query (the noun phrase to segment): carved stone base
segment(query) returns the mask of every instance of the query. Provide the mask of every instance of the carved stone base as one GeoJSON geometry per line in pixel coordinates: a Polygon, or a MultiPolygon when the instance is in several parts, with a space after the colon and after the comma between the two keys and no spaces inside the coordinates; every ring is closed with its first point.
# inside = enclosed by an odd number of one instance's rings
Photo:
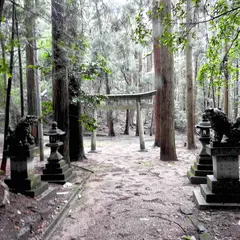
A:
{"type": "Polygon", "coordinates": [[[213,160],[213,175],[207,175],[207,184],[201,184],[199,190],[194,190],[194,198],[199,208],[212,207],[240,207],[240,192],[239,169],[239,163],[238,156],[240,153],[240,148],[239,144],[232,144],[232,146],[228,143],[220,143],[216,146],[212,144],[206,147],[207,153],[212,156],[213,160]]]}
{"type": "Polygon", "coordinates": [[[198,208],[201,210],[215,208],[240,208],[240,203],[235,203],[237,202],[232,203],[214,202],[206,202],[206,201],[201,193],[200,189],[195,189],[193,192],[193,194],[194,200],[198,208]]]}
{"type": "Polygon", "coordinates": [[[206,176],[209,175],[213,174],[213,169],[212,160],[211,156],[210,156],[206,154],[206,155],[201,156],[201,155],[197,157],[197,159],[194,163],[190,170],[187,172],[187,176],[189,180],[192,184],[205,184],[207,183],[207,179],[206,176]]]}
{"type": "Polygon", "coordinates": [[[43,170],[43,175],[41,176],[41,180],[44,181],[46,181],[50,183],[64,184],[72,179],[74,176],[71,169],[69,167],[64,160],[60,160],[62,161],[52,161],[46,164],[46,166],[43,170]]]}
{"type": "Polygon", "coordinates": [[[5,179],[5,183],[7,184],[11,191],[16,193],[20,193],[27,196],[32,197],[36,197],[43,193],[44,191],[48,189],[48,183],[45,183],[41,182],[41,176],[39,175],[33,175],[31,179],[5,179]]]}
{"type": "Polygon", "coordinates": [[[36,174],[35,175],[34,161],[34,157],[38,151],[38,147],[32,146],[27,147],[23,146],[15,146],[14,151],[9,151],[6,155],[10,156],[11,164],[11,177],[5,180],[5,182],[8,186],[12,192],[20,193],[27,196],[31,197],[35,197],[39,195],[48,189],[48,183],[41,183],[41,176],[36,174]]]}

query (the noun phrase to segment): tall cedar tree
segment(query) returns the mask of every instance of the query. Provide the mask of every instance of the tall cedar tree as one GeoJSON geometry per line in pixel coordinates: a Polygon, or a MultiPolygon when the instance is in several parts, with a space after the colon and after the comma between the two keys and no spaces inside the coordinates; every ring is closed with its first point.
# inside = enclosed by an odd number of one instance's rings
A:
{"type": "Polygon", "coordinates": [[[192,7],[192,0],[187,0],[187,16],[188,32],[186,50],[186,66],[187,94],[187,145],[188,149],[191,149],[196,148],[194,137],[194,101],[193,94],[194,96],[193,81],[193,75],[192,62],[193,64],[192,57],[192,40],[191,31],[192,7]]]}
{"type": "Polygon", "coordinates": [[[64,42],[63,34],[65,29],[64,26],[64,21],[63,17],[64,13],[64,2],[60,0],[52,0],[52,35],[52,64],[53,98],[53,104],[54,118],[57,122],[60,129],[66,132],[64,137],[63,146],[60,151],[64,156],[64,158],[70,166],[69,149],[69,98],[68,87],[67,66],[67,62],[65,58],[66,54],[62,47],[61,47],[64,42]]]}
{"type": "Polygon", "coordinates": [[[26,10],[25,27],[25,33],[27,41],[26,48],[26,65],[27,87],[27,94],[28,110],[28,114],[33,115],[37,115],[37,101],[36,78],[35,69],[29,66],[34,66],[35,64],[35,57],[34,55],[36,43],[35,40],[35,19],[33,14],[31,10],[35,8],[34,3],[34,1],[30,0],[25,0],[24,2],[24,6],[27,11],[26,10]]]}
{"type": "MultiPolygon", "coordinates": [[[[172,161],[177,160],[176,150],[175,143],[175,137],[174,114],[174,94],[173,71],[173,54],[171,50],[168,46],[160,46],[160,75],[160,85],[158,86],[160,89],[160,101],[161,105],[160,110],[160,159],[166,161],[172,161]]],[[[164,22],[163,19],[166,16],[171,16],[171,0],[160,0],[160,6],[163,6],[163,11],[161,15],[161,27],[165,27],[162,24],[164,22]]],[[[169,27],[168,31],[171,32],[171,28],[169,27]]]]}
{"type": "MultiPolygon", "coordinates": [[[[82,60],[79,51],[75,52],[75,57],[80,61],[76,61],[76,63],[72,63],[69,67],[69,143],[70,161],[80,161],[86,158],[84,150],[83,133],[82,122],[79,120],[82,113],[81,101],[73,102],[74,98],[78,99],[81,94],[81,78],[79,75],[78,70],[79,66],[77,64],[82,60]]],[[[67,20],[69,21],[68,26],[68,33],[73,39],[77,39],[78,23],[78,17],[77,13],[78,5],[76,0],[72,1],[69,10],[69,14],[70,18],[67,20]]]]}
{"type": "Polygon", "coordinates": [[[160,101],[160,92],[161,94],[160,81],[161,72],[160,63],[160,52],[159,41],[158,39],[160,35],[160,19],[157,13],[157,9],[159,8],[159,1],[153,1],[153,28],[153,51],[154,59],[155,87],[156,92],[157,90],[155,97],[154,109],[155,123],[155,139],[154,146],[160,147],[160,106],[161,108],[160,101]]]}

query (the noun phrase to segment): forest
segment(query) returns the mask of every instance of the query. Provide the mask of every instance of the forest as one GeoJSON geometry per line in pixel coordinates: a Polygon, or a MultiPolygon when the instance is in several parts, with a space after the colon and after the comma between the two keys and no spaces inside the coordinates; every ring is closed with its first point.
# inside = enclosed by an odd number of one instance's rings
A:
{"type": "MultiPolygon", "coordinates": [[[[175,129],[186,132],[187,145],[188,149],[195,148],[195,125],[200,121],[203,111],[209,107],[221,107],[230,119],[234,119],[238,116],[239,102],[239,66],[240,0],[234,0],[172,0],[91,0],[62,0],[1,0],[0,7],[1,20],[0,91],[1,129],[6,138],[8,125],[15,125],[25,114],[41,116],[44,127],[51,118],[58,122],[58,127],[66,132],[64,143],[64,156],[67,161],[77,161],[85,158],[83,143],[83,128],[92,131],[98,127],[93,117],[93,109],[99,107],[98,116],[109,129],[109,136],[115,136],[114,123],[121,118],[126,125],[125,131],[128,135],[128,127],[134,125],[136,110],[125,107],[122,111],[111,108],[101,109],[102,105],[114,105],[105,95],[118,94],[134,94],[157,90],[153,101],[145,101],[153,106],[143,110],[144,122],[153,122],[155,137],[155,145],[161,148],[160,160],[177,160],[175,148],[175,129]]],[[[131,104],[127,99],[123,104],[131,104]]],[[[41,135],[42,124],[38,129],[41,135]]]]}

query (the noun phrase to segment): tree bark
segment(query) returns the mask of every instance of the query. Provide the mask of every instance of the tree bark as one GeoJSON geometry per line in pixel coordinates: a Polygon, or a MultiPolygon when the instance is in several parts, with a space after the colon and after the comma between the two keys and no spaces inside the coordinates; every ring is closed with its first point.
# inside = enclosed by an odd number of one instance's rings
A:
{"type": "Polygon", "coordinates": [[[187,0],[187,17],[188,31],[186,50],[186,67],[187,87],[187,147],[188,149],[192,149],[196,148],[194,137],[194,112],[193,83],[193,79],[192,58],[192,39],[190,29],[191,29],[192,15],[192,5],[191,0],[187,0]]]}
{"type": "MultiPolygon", "coordinates": [[[[109,131],[108,135],[111,136],[115,136],[114,126],[113,119],[113,111],[111,110],[110,109],[107,113],[107,120],[109,131]]],[[[108,73],[105,73],[106,87],[106,94],[110,94],[110,87],[108,73]]]]}
{"type": "MultiPolygon", "coordinates": [[[[224,79],[225,77],[224,86],[224,111],[227,116],[229,115],[229,75],[227,59],[226,60],[224,63],[224,79]]],[[[225,51],[227,51],[228,47],[227,48],[227,43],[225,43],[225,51]]]]}
{"type": "MultiPolygon", "coordinates": [[[[4,151],[7,151],[6,138],[8,134],[9,122],[10,103],[11,94],[12,80],[13,66],[14,50],[14,46],[12,43],[11,47],[10,58],[10,63],[9,68],[10,76],[8,79],[7,89],[6,98],[5,118],[4,131],[4,136],[3,151],[3,155],[1,165],[1,169],[4,173],[5,175],[7,162],[7,158],[4,154],[4,151]]],[[[13,0],[12,7],[12,28],[11,41],[14,42],[15,28],[15,0],[13,0]]]]}
{"type": "Polygon", "coordinates": [[[2,14],[5,0],[0,0],[0,18],[2,18],[2,14]]]}
{"type": "MultiPolygon", "coordinates": [[[[160,112],[160,159],[164,161],[173,161],[177,160],[176,150],[175,143],[175,138],[174,115],[174,93],[173,70],[173,54],[170,49],[166,46],[160,46],[160,65],[161,69],[160,82],[159,89],[160,87],[160,101],[161,105],[160,112]]],[[[171,15],[171,0],[161,0],[160,3],[164,8],[162,16],[163,18],[166,14],[171,15]]],[[[171,28],[167,31],[171,32],[171,28]]]]}
{"type": "MultiPolygon", "coordinates": [[[[23,77],[22,68],[22,64],[21,49],[20,44],[18,44],[18,53],[19,69],[19,75],[20,87],[20,91],[21,113],[21,117],[25,116],[24,115],[24,103],[23,86],[23,77]]],[[[17,14],[15,13],[16,29],[16,36],[19,43],[19,37],[18,26],[17,14]]]]}
{"type": "Polygon", "coordinates": [[[53,102],[54,118],[57,122],[60,129],[66,132],[63,141],[63,148],[60,149],[60,151],[64,156],[64,158],[70,166],[69,149],[69,105],[68,82],[67,72],[66,65],[67,67],[65,56],[66,53],[64,51],[61,47],[61,42],[65,40],[63,38],[64,26],[63,14],[64,14],[63,2],[59,0],[52,0],[52,60],[52,64],[53,98],[53,102]]]}
{"type": "MultiPolygon", "coordinates": [[[[81,94],[81,76],[78,75],[78,68],[77,64],[83,60],[79,53],[75,51],[74,54],[78,60],[76,64],[72,64],[68,67],[71,72],[69,74],[69,151],[71,161],[81,161],[86,158],[84,148],[82,122],[79,120],[82,114],[82,108],[80,100],[75,103],[71,102],[74,98],[78,99],[81,94]]],[[[71,4],[69,10],[69,14],[70,16],[68,20],[69,21],[68,26],[68,33],[73,39],[77,38],[78,32],[78,20],[77,16],[78,10],[78,5],[76,0],[70,2],[71,4]]]]}
{"type": "Polygon", "coordinates": [[[35,58],[34,54],[35,48],[34,50],[35,44],[35,17],[32,13],[32,10],[36,8],[35,7],[34,1],[30,0],[25,0],[24,2],[24,6],[27,11],[26,10],[25,27],[26,31],[25,32],[27,40],[26,49],[26,68],[27,88],[27,92],[28,110],[28,114],[33,115],[37,115],[37,105],[36,101],[37,97],[36,80],[35,68],[29,67],[30,66],[35,66],[35,58]]]}
{"type": "MultiPolygon", "coordinates": [[[[160,147],[160,104],[161,84],[161,76],[160,55],[160,48],[158,39],[160,35],[161,30],[160,27],[160,18],[158,17],[159,18],[154,17],[153,20],[153,45],[154,65],[154,72],[155,90],[157,91],[155,96],[154,103],[155,131],[155,137],[154,146],[160,147]]],[[[156,13],[160,3],[159,1],[154,1],[153,10],[154,13],[156,13]]]]}
{"type": "Polygon", "coordinates": [[[238,97],[239,99],[238,93],[239,95],[239,72],[238,67],[239,69],[238,61],[237,59],[236,69],[237,67],[236,79],[234,83],[234,118],[236,119],[238,115],[238,109],[239,101],[238,97]]]}
{"type": "Polygon", "coordinates": [[[125,128],[124,135],[129,135],[129,109],[126,110],[126,115],[125,128]]]}
{"type": "Polygon", "coordinates": [[[74,97],[80,97],[80,93],[79,91],[80,87],[79,80],[75,78],[72,74],[69,78],[69,127],[70,125],[69,132],[69,143],[70,160],[73,161],[80,161],[87,158],[86,157],[84,152],[83,137],[82,128],[82,124],[79,120],[81,115],[81,104],[78,100],[75,104],[72,101],[74,97]]]}

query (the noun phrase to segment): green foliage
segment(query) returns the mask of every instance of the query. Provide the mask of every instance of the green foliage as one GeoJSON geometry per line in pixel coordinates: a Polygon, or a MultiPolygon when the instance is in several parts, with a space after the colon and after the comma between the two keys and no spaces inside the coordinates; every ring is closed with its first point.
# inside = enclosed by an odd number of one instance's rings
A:
{"type": "MultiPolygon", "coordinates": [[[[219,88],[224,85],[224,71],[227,71],[230,75],[235,76],[237,71],[235,62],[239,57],[239,35],[240,31],[239,27],[240,21],[240,16],[237,12],[232,10],[235,2],[224,0],[220,0],[214,4],[212,8],[213,15],[217,15],[222,16],[215,20],[210,20],[210,28],[212,35],[209,41],[207,50],[206,55],[207,61],[200,67],[198,74],[198,80],[200,84],[209,79],[215,79],[210,83],[219,88]]],[[[238,0],[238,4],[240,3],[238,0]]]]}
{"type": "Polygon", "coordinates": [[[112,72],[107,66],[107,62],[105,58],[101,55],[99,54],[97,57],[96,62],[86,62],[81,64],[80,66],[80,70],[81,76],[83,80],[93,80],[95,77],[100,76],[103,74],[101,73],[106,73],[111,74],[112,72]]]}
{"type": "Polygon", "coordinates": [[[147,28],[147,27],[143,11],[141,8],[138,14],[135,19],[137,25],[135,30],[131,37],[133,41],[134,41],[138,44],[140,44],[146,46],[148,45],[149,41],[151,38],[151,30],[147,28]]]}
{"type": "Polygon", "coordinates": [[[52,102],[50,101],[43,101],[42,104],[42,113],[43,117],[45,117],[51,115],[53,113],[52,102]]]}
{"type": "Polygon", "coordinates": [[[191,240],[192,239],[191,236],[183,236],[183,240],[191,240]]]}
{"type": "Polygon", "coordinates": [[[84,127],[88,130],[92,132],[92,131],[96,130],[97,126],[97,123],[95,119],[91,117],[87,114],[82,114],[80,117],[79,122],[81,122],[84,127]]]}
{"type": "Polygon", "coordinates": [[[44,77],[46,75],[50,73],[51,73],[52,68],[52,64],[50,67],[45,67],[38,65],[28,65],[28,68],[31,69],[39,69],[44,77]]]}

